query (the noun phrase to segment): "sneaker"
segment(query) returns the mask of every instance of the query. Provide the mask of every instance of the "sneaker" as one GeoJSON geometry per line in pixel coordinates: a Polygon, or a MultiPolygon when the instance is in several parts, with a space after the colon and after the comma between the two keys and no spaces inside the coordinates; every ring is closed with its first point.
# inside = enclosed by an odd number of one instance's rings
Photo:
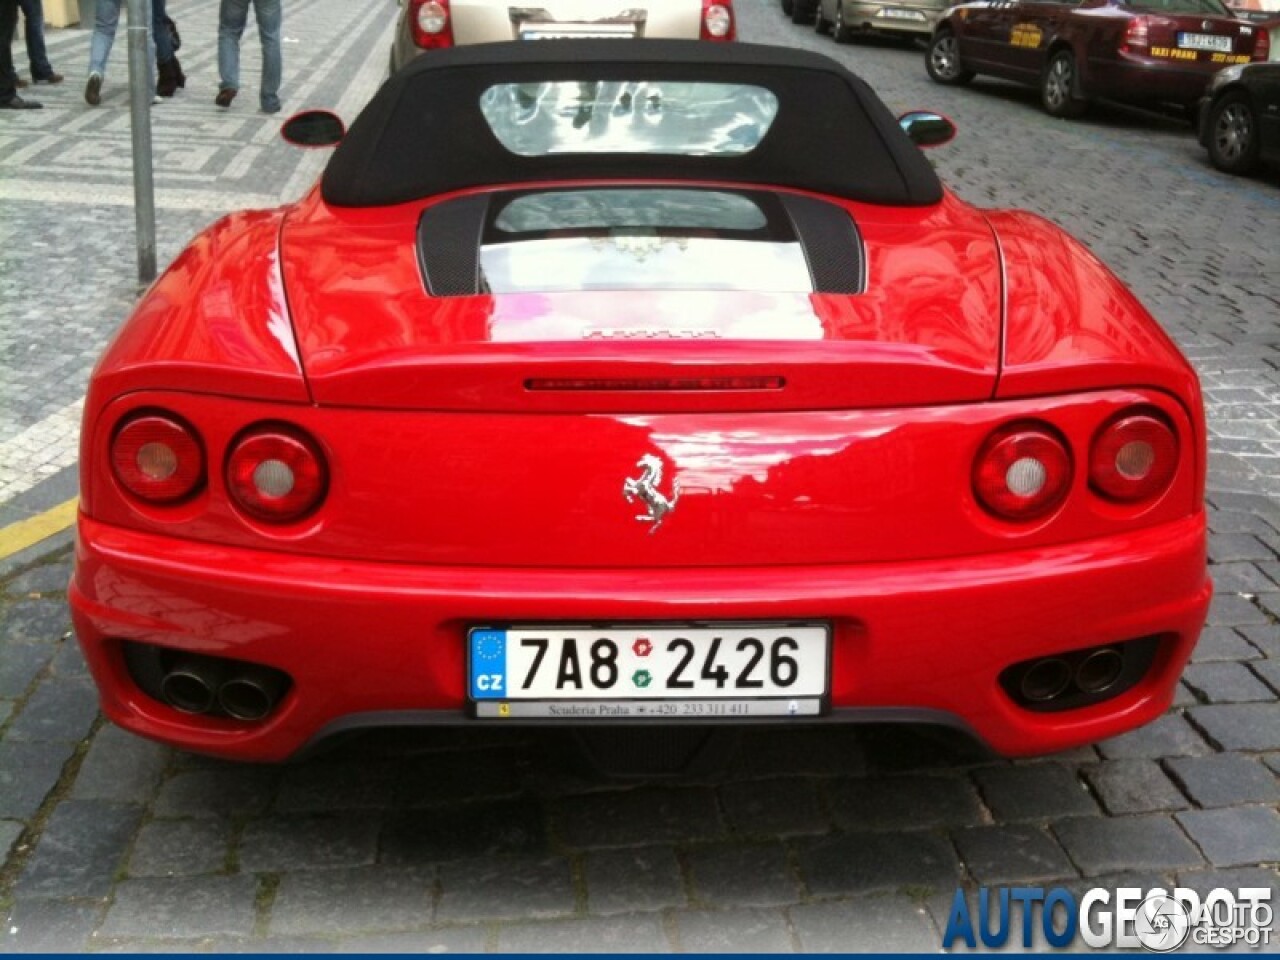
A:
{"type": "Polygon", "coordinates": [[[15,94],[5,100],[0,101],[0,109],[12,109],[16,110],[39,109],[43,106],[41,103],[31,100],[24,99],[15,94]]]}
{"type": "Polygon", "coordinates": [[[47,76],[34,78],[34,83],[39,84],[45,84],[54,85],[62,83],[65,79],[64,76],[54,71],[47,76]]]}
{"type": "Polygon", "coordinates": [[[215,98],[215,104],[224,109],[229,107],[238,92],[236,88],[224,88],[219,91],[215,98]]]}
{"type": "Polygon", "coordinates": [[[88,104],[92,106],[97,106],[100,102],[100,93],[103,81],[103,76],[95,72],[90,74],[85,90],[85,99],[88,104]]]}
{"type": "Polygon", "coordinates": [[[281,105],[279,101],[271,101],[261,103],[261,111],[266,114],[274,114],[280,112],[281,108],[281,105]]]}

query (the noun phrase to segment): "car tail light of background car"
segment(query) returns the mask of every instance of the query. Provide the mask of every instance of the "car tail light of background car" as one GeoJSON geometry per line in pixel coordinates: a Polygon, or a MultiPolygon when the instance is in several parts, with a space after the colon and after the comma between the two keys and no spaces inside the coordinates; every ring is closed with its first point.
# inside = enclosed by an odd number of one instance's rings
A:
{"type": "Polygon", "coordinates": [[[272,523],[286,523],[301,519],[314,510],[324,497],[327,487],[327,468],[316,444],[298,430],[282,425],[266,424],[250,428],[233,443],[227,458],[226,484],[232,499],[239,508],[256,519],[272,523]]]}
{"type": "Polygon", "coordinates": [[[126,490],[141,500],[156,504],[170,504],[184,500],[203,486],[205,478],[204,454],[200,441],[194,431],[173,415],[160,411],[148,411],[131,416],[118,427],[111,442],[110,452],[112,469],[117,480],[126,490]]]}
{"type": "Polygon", "coordinates": [[[453,39],[449,0],[410,0],[409,21],[415,45],[422,49],[436,49],[453,47],[453,39]]]}
{"type": "Polygon", "coordinates": [[[1126,31],[1121,49],[1122,53],[1138,50],[1145,51],[1149,46],[1149,18],[1145,16],[1135,16],[1130,19],[1126,31]]]}
{"type": "Polygon", "coordinates": [[[736,37],[736,25],[730,0],[703,0],[700,38],[704,40],[717,41],[733,41],[736,37]]]}
{"type": "Polygon", "coordinates": [[[1263,62],[1268,60],[1270,55],[1270,35],[1267,29],[1263,28],[1256,31],[1256,38],[1254,50],[1252,56],[1252,61],[1257,62],[1263,62]]]}

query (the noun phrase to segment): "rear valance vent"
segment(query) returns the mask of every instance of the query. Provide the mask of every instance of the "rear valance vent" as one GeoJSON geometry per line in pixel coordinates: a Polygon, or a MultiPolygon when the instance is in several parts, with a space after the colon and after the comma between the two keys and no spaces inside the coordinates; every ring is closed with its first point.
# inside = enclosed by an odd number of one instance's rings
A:
{"type": "Polygon", "coordinates": [[[643,392],[688,391],[743,391],[780,390],[785,387],[785,378],[777,376],[760,376],[756,377],[650,378],[533,378],[525,381],[526,389],[533,391],[620,391],[643,392]]]}

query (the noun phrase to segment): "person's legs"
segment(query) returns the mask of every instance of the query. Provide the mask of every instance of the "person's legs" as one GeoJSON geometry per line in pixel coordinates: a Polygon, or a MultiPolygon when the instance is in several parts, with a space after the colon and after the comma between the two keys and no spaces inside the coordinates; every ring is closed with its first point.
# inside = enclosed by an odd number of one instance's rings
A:
{"type": "Polygon", "coordinates": [[[156,50],[156,64],[165,64],[174,57],[174,51],[172,45],[172,40],[166,21],[166,13],[164,0],[153,0],[152,9],[152,26],[151,30],[156,50]]]}
{"type": "Polygon", "coordinates": [[[41,0],[18,0],[25,22],[25,41],[33,81],[50,81],[56,74],[48,59],[44,35],[43,5],[41,0]]]}
{"type": "Polygon", "coordinates": [[[220,91],[236,91],[239,86],[239,44],[247,18],[249,0],[221,0],[219,10],[218,50],[219,82],[220,91]]]}
{"type": "Polygon", "coordinates": [[[282,0],[254,0],[255,12],[262,47],[263,63],[260,103],[262,109],[270,114],[280,110],[279,92],[282,76],[282,0]]]}
{"type": "Polygon", "coordinates": [[[96,74],[100,77],[104,77],[108,60],[114,40],[123,0],[97,0],[95,5],[96,13],[94,30],[91,40],[89,71],[91,75],[96,74]]]}
{"type": "Polygon", "coordinates": [[[16,76],[12,59],[11,46],[17,19],[17,0],[0,0],[0,103],[6,103],[16,98],[16,76]]]}

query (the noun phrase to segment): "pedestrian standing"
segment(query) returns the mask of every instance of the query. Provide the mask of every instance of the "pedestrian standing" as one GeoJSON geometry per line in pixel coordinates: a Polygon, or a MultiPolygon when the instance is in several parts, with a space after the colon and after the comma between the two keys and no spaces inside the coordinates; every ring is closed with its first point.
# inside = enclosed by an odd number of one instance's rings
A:
{"type": "MultiPolygon", "coordinates": [[[[91,39],[89,73],[85,91],[85,101],[94,107],[100,103],[102,86],[110,53],[112,48],[124,0],[96,0],[96,11],[94,31],[91,39]]],[[[155,68],[156,53],[153,30],[148,30],[148,91],[154,91],[156,87],[155,68]]],[[[151,23],[150,0],[144,0],[144,15],[146,22],[151,23]]]]}
{"type": "MultiPolygon", "coordinates": [[[[44,35],[44,20],[42,0],[18,0],[18,6],[22,12],[24,20],[24,36],[32,80],[35,84],[54,84],[61,83],[65,77],[55,71],[48,59],[44,35]]],[[[25,87],[27,83],[18,77],[11,64],[9,72],[17,87],[25,87]]]]}
{"type": "Polygon", "coordinates": [[[11,47],[16,26],[18,6],[16,0],[0,0],[0,109],[30,109],[39,108],[43,105],[35,101],[24,99],[17,94],[14,80],[15,74],[12,58],[11,47]]]}
{"type": "Polygon", "coordinates": [[[247,20],[249,5],[253,6],[262,48],[263,59],[260,104],[264,113],[277,113],[281,108],[279,93],[282,71],[281,32],[282,26],[282,0],[221,0],[219,12],[218,60],[220,78],[219,91],[215,98],[216,105],[223,108],[230,106],[239,89],[240,42],[247,20]]]}

